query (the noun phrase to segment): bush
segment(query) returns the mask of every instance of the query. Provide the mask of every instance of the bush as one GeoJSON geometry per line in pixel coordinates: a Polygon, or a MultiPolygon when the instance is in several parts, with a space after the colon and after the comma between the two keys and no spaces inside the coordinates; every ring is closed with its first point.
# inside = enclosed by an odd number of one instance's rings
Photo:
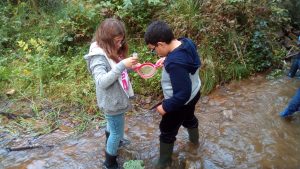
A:
{"type": "MultiPolygon", "coordinates": [[[[291,16],[292,24],[298,24],[298,11],[299,3],[295,0],[285,1],[281,7],[278,0],[266,1],[242,0],[180,0],[176,1],[164,0],[149,0],[145,1],[131,0],[110,0],[106,1],[100,0],[74,0],[70,1],[48,0],[9,0],[0,2],[0,82],[1,90],[13,88],[24,97],[40,99],[46,98],[53,101],[60,101],[79,108],[84,119],[80,128],[85,129],[87,123],[93,118],[83,116],[87,113],[95,115],[98,111],[95,99],[95,90],[93,82],[87,70],[83,56],[88,50],[88,46],[98,25],[105,17],[119,17],[126,25],[128,32],[128,40],[131,52],[139,52],[140,63],[148,61],[153,63],[159,58],[150,54],[144,43],[143,36],[145,28],[152,20],[161,19],[169,23],[177,37],[186,36],[194,40],[201,55],[202,67],[200,74],[202,81],[202,93],[207,95],[216,85],[228,82],[233,79],[240,79],[245,78],[254,73],[281,67],[281,59],[285,52],[277,43],[277,33],[283,25],[288,24],[291,16]]],[[[160,78],[160,69],[152,79],[144,80],[135,73],[131,73],[135,93],[155,97],[161,95],[160,78]]]]}
{"type": "Polygon", "coordinates": [[[281,62],[279,58],[283,55],[277,56],[274,54],[283,54],[277,51],[281,49],[276,40],[277,35],[276,32],[280,31],[282,24],[286,24],[289,19],[285,10],[279,7],[277,1],[270,1],[234,0],[211,0],[207,1],[197,0],[190,0],[186,1],[180,0],[175,3],[168,4],[167,12],[163,11],[158,16],[168,22],[175,31],[176,37],[185,36],[189,37],[195,41],[199,48],[203,65],[201,76],[203,79],[203,85],[202,90],[206,92],[210,91],[214,85],[236,79],[244,78],[254,73],[264,71],[272,67],[280,67],[281,62]],[[207,66],[207,60],[214,65],[212,70],[212,66],[207,66]],[[177,13],[175,17],[169,13],[177,13]],[[209,73],[213,77],[207,77],[209,73]]]}
{"type": "Polygon", "coordinates": [[[299,13],[300,9],[300,1],[298,0],[283,0],[285,1],[281,1],[283,2],[281,3],[284,8],[288,10],[288,13],[291,19],[292,25],[298,29],[300,29],[300,17],[299,13]]]}

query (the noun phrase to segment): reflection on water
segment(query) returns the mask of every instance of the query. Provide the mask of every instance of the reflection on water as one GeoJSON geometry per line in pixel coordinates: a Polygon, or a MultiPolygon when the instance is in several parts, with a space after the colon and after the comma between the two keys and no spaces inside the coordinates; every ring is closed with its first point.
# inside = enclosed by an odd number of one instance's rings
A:
{"type": "MultiPolygon", "coordinates": [[[[199,148],[189,144],[187,132],[184,128],[180,129],[174,149],[174,163],[172,168],[218,169],[227,168],[300,168],[300,114],[296,114],[294,117],[285,120],[280,118],[278,114],[286,105],[293,94],[300,85],[300,80],[283,78],[272,81],[267,81],[262,75],[254,78],[238,82],[233,82],[228,85],[220,87],[208,96],[201,98],[201,102],[197,106],[196,114],[199,119],[201,142],[199,148]]],[[[77,138],[64,139],[64,141],[55,142],[53,137],[49,136],[37,141],[47,143],[55,144],[54,149],[40,149],[15,152],[7,152],[1,148],[0,153],[0,168],[28,168],[32,169],[43,168],[100,168],[103,161],[105,136],[103,128],[101,131],[87,133],[77,138]]],[[[159,133],[158,125],[161,117],[156,113],[150,112],[144,112],[137,116],[127,116],[126,122],[127,124],[126,135],[132,142],[129,146],[121,148],[119,159],[120,163],[133,159],[139,159],[144,160],[145,168],[152,168],[153,161],[158,157],[159,145],[158,137],[159,133]]]]}

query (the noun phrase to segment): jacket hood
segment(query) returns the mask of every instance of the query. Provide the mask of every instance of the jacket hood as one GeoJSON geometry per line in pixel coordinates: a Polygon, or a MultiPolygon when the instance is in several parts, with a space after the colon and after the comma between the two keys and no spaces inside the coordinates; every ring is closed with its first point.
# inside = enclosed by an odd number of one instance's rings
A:
{"type": "Polygon", "coordinates": [[[98,46],[96,42],[94,42],[90,45],[89,52],[89,53],[84,56],[85,61],[86,59],[87,65],[89,72],[91,72],[90,67],[90,62],[92,57],[96,55],[101,55],[106,56],[106,54],[103,49],[98,46]]]}
{"type": "Polygon", "coordinates": [[[191,39],[187,38],[179,38],[178,41],[179,39],[182,43],[181,45],[171,52],[169,53],[165,62],[165,65],[167,68],[168,64],[173,63],[179,64],[186,68],[190,73],[194,74],[201,64],[200,58],[198,54],[196,46],[191,39]]]}

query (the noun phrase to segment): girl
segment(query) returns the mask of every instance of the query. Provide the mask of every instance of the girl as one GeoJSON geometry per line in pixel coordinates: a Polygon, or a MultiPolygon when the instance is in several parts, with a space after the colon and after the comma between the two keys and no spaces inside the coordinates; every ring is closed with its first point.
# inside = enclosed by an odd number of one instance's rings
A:
{"type": "Polygon", "coordinates": [[[104,164],[105,167],[111,169],[118,168],[118,164],[116,160],[117,155],[117,151],[120,141],[123,137],[124,133],[124,125],[125,121],[124,116],[125,112],[132,108],[128,98],[133,96],[133,91],[126,69],[132,69],[137,62],[137,57],[130,57],[126,58],[128,51],[128,46],[125,38],[125,27],[123,23],[116,19],[110,18],[104,20],[99,26],[94,36],[94,42],[90,45],[89,54],[85,55],[84,57],[87,62],[88,70],[92,74],[96,87],[96,91],[97,103],[100,109],[105,115],[107,122],[107,133],[106,131],[107,141],[105,155],[106,158],[104,164]]]}

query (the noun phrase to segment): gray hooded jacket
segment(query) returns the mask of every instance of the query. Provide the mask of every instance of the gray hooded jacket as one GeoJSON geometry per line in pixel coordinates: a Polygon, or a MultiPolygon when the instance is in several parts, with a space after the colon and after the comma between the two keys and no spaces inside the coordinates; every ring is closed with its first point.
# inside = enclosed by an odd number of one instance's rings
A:
{"type": "MultiPolygon", "coordinates": [[[[131,108],[131,104],[129,100],[129,97],[123,89],[121,85],[118,80],[122,73],[126,68],[122,61],[118,63],[113,67],[110,64],[107,58],[106,54],[99,46],[97,50],[92,50],[90,49],[89,54],[85,55],[84,58],[86,60],[88,69],[92,75],[96,86],[96,92],[97,104],[102,112],[108,115],[116,115],[127,112],[131,108]]],[[[129,87],[132,93],[132,86],[129,82],[129,87]]],[[[130,95],[132,97],[133,93],[130,95]]]]}

